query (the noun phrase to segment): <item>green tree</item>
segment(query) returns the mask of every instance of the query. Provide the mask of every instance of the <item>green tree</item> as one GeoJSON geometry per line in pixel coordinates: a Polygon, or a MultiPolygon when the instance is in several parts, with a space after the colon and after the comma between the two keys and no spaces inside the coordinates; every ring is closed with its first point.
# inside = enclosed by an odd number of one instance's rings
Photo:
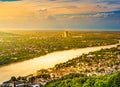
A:
{"type": "Polygon", "coordinates": [[[17,80],[15,76],[12,76],[10,80],[13,81],[17,81],[17,80]]]}

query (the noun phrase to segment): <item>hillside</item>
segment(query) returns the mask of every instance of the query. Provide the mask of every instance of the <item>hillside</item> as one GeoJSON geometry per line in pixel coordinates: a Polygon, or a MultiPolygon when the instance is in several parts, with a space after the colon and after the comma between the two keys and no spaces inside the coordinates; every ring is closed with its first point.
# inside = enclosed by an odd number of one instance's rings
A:
{"type": "Polygon", "coordinates": [[[54,71],[56,70],[58,75],[60,76],[60,73],[62,73],[61,76],[63,77],[58,77],[60,79],[56,79],[51,81],[47,83],[44,87],[120,87],[120,55],[120,51],[116,48],[112,48],[110,49],[101,49],[100,51],[92,52],[88,53],[90,54],[84,54],[81,56],[77,58],[75,58],[64,63],[58,64],[54,67],[54,71]]]}
{"type": "Polygon", "coordinates": [[[70,74],[61,78],[50,82],[45,85],[44,87],[120,87],[120,71],[119,71],[115,73],[110,75],[100,76],[91,76],[89,77],[83,74],[73,73],[75,74],[70,74]]]}
{"type": "Polygon", "coordinates": [[[45,86],[46,87],[102,87],[102,85],[104,85],[103,87],[120,87],[118,86],[120,79],[118,76],[120,74],[119,69],[120,71],[120,53],[119,44],[118,46],[113,48],[107,49],[102,49],[98,51],[87,53],[89,54],[84,54],[76,58],[69,60],[66,62],[55,65],[53,68],[43,69],[40,70],[33,74],[27,75],[29,76],[19,77],[14,77],[16,81],[21,81],[25,83],[27,85],[31,83],[39,83],[45,86]],[[112,86],[114,85],[110,83],[113,82],[115,86],[112,86]],[[118,83],[116,82],[118,79],[118,83]],[[118,73],[115,73],[116,72],[118,73]],[[113,74],[114,73],[116,74],[113,74]],[[113,78],[113,81],[112,80],[113,78]]]}

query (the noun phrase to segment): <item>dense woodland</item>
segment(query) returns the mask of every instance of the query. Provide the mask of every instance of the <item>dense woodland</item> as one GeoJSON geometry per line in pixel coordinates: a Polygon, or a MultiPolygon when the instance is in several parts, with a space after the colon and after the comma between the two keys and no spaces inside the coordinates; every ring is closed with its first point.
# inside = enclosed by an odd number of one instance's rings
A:
{"type": "Polygon", "coordinates": [[[86,47],[97,46],[113,44],[118,43],[118,40],[120,36],[120,32],[89,32],[71,31],[69,32],[69,36],[65,38],[63,36],[62,38],[63,31],[12,31],[2,32],[1,30],[0,35],[0,66],[16,62],[27,60],[36,57],[40,57],[38,56],[44,55],[51,52],[61,50],[66,50],[74,48],[82,48],[86,47]]]}
{"type": "Polygon", "coordinates": [[[43,87],[120,87],[120,71],[119,71],[113,74],[102,76],[91,76],[89,77],[83,74],[75,73],[70,74],[61,78],[48,83],[43,87]]]}

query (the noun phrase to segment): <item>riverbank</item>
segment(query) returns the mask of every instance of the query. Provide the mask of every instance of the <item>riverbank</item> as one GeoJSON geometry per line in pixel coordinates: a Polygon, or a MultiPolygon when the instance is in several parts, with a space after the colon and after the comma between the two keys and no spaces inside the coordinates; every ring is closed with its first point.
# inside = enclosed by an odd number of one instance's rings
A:
{"type": "Polygon", "coordinates": [[[50,68],[59,63],[61,63],[73,58],[77,57],[83,54],[84,52],[85,54],[90,52],[92,51],[96,51],[102,49],[114,47],[115,47],[119,44],[114,44],[116,45],[109,45],[105,46],[93,47],[84,48],[76,49],[61,51],[59,51],[48,54],[47,55],[32,59],[22,62],[18,63],[5,66],[1,67],[0,70],[0,83],[2,83],[2,82],[7,80],[10,79],[11,76],[23,76],[28,75],[32,73],[34,73],[38,70],[39,70],[43,68],[45,69],[50,68]]]}
{"type": "Polygon", "coordinates": [[[38,57],[51,53],[57,51],[65,50],[69,50],[75,48],[84,48],[88,47],[101,46],[110,45],[118,43],[118,40],[120,36],[120,34],[116,32],[117,33],[113,32],[84,32],[76,31],[78,32],[72,31],[74,32],[68,32],[71,34],[70,36],[65,38],[63,37],[62,36],[63,32],[61,31],[52,32],[30,31],[25,32],[25,31],[20,32],[16,31],[17,32],[10,32],[8,33],[4,32],[0,32],[0,67],[3,66],[10,64],[11,64],[24,61],[38,57]],[[74,37],[74,36],[78,36],[79,37],[74,37]]]}

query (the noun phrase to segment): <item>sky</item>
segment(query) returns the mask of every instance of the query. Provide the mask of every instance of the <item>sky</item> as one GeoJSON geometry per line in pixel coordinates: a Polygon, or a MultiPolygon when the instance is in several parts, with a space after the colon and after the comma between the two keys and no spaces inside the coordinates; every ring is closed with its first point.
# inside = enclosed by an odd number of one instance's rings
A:
{"type": "Polygon", "coordinates": [[[120,31],[120,0],[0,0],[0,29],[43,29],[68,29],[87,30],[99,30],[120,31]]]}

